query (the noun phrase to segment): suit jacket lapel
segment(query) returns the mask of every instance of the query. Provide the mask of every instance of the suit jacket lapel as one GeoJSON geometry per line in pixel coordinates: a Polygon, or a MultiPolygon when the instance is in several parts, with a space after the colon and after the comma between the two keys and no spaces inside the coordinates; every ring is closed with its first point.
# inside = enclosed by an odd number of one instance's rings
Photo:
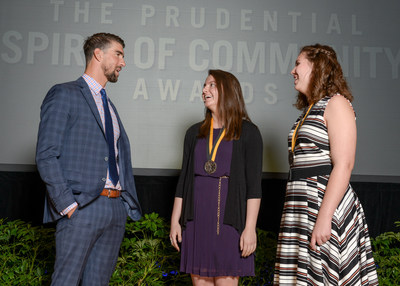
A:
{"type": "Polygon", "coordinates": [[[81,77],[77,80],[78,83],[81,87],[81,91],[93,114],[96,120],[104,135],[105,137],[105,132],[101,119],[97,106],[93,98],[93,96],[85,80],[81,77]]]}

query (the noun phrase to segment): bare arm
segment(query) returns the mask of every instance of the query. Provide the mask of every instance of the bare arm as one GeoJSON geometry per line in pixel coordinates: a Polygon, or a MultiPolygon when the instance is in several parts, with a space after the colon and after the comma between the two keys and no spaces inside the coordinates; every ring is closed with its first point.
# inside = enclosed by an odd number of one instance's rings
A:
{"type": "Polygon", "coordinates": [[[328,133],[330,144],[330,150],[333,168],[330,176],[323,200],[320,207],[316,223],[312,234],[311,245],[312,249],[316,250],[316,244],[320,245],[329,240],[331,233],[331,223],[334,212],[342,199],[348,186],[355,160],[356,146],[356,127],[354,111],[347,100],[341,96],[334,96],[330,101],[326,108],[324,117],[328,128],[328,133]]]}
{"type": "Polygon", "coordinates": [[[170,238],[172,246],[179,251],[180,251],[179,247],[178,242],[180,243],[182,240],[182,233],[181,226],[179,222],[180,216],[181,216],[182,206],[183,199],[179,197],[175,197],[172,214],[171,219],[171,223],[170,238]]]}
{"type": "Polygon", "coordinates": [[[242,257],[246,257],[250,255],[255,251],[257,244],[256,226],[261,200],[262,199],[248,199],[247,202],[246,223],[245,228],[242,233],[240,239],[240,249],[242,252],[242,257]]]}

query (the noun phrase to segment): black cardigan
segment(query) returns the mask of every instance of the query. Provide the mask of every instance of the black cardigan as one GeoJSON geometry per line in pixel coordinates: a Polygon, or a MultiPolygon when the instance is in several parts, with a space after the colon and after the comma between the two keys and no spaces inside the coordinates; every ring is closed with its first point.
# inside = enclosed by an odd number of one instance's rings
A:
{"type": "MultiPolygon", "coordinates": [[[[262,138],[257,126],[246,120],[242,120],[242,133],[239,140],[234,140],[233,144],[232,159],[230,169],[230,176],[228,182],[228,192],[225,210],[224,223],[235,227],[241,234],[244,229],[246,220],[247,199],[257,198],[261,198],[262,192],[261,184],[262,174],[262,157],[263,147],[262,138]]],[[[178,182],[175,196],[183,199],[182,210],[180,220],[181,227],[185,227],[187,220],[193,220],[193,212],[194,204],[193,200],[194,160],[194,152],[198,134],[202,121],[188,128],[185,136],[182,168],[178,182]]]]}

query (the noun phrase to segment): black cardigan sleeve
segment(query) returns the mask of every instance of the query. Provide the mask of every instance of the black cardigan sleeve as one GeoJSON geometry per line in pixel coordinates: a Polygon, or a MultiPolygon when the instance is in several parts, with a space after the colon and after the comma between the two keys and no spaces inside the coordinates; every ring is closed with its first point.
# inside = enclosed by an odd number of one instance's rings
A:
{"type": "Polygon", "coordinates": [[[244,120],[242,126],[242,133],[239,140],[234,141],[232,158],[227,199],[225,210],[224,223],[235,227],[241,233],[245,227],[247,207],[247,199],[261,198],[262,194],[262,173],[263,145],[262,138],[257,126],[250,122],[244,120]]]}
{"type": "Polygon", "coordinates": [[[182,227],[185,227],[186,221],[193,219],[193,200],[194,160],[194,152],[196,141],[197,136],[201,122],[193,125],[187,130],[185,135],[183,153],[182,163],[182,167],[181,172],[179,177],[175,194],[175,197],[179,197],[183,199],[182,210],[181,212],[180,223],[182,227]]]}
{"type": "Polygon", "coordinates": [[[249,132],[246,139],[245,156],[245,166],[246,194],[246,199],[261,198],[262,194],[262,170],[263,148],[263,143],[261,135],[257,127],[253,124],[249,126],[249,132]]]}

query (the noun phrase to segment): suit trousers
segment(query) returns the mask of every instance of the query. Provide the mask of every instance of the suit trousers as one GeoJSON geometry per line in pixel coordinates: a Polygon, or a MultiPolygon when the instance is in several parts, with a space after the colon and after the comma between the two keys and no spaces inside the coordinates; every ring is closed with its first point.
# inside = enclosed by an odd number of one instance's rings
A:
{"type": "Polygon", "coordinates": [[[111,276],[115,268],[121,243],[124,235],[127,213],[120,198],[110,198],[100,195],[97,199],[85,207],[76,209],[70,218],[66,216],[59,220],[56,227],[56,258],[54,270],[52,277],[52,285],[66,285],[70,286],[77,285],[87,286],[91,285],[95,286],[108,285],[111,276]]]}

